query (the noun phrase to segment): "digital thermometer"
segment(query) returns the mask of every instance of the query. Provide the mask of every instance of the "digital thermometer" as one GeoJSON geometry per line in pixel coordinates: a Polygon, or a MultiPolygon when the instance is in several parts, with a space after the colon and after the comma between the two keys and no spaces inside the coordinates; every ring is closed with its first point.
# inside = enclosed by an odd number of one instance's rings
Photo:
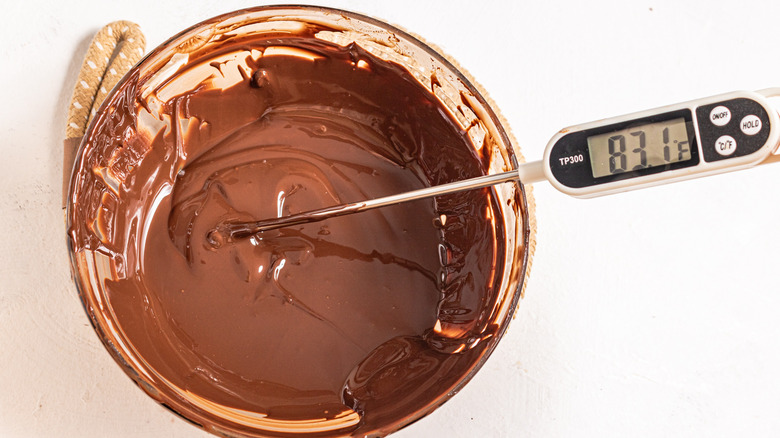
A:
{"type": "Polygon", "coordinates": [[[780,124],[777,113],[766,98],[775,95],[777,88],[758,92],[735,92],[602,120],[563,129],[549,141],[542,164],[545,177],[557,189],[572,196],[584,198],[598,196],[750,167],[764,161],[776,148],[780,139],[780,124]]]}
{"type": "Polygon", "coordinates": [[[299,213],[289,216],[247,222],[219,224],[209,235],[216,245],[225,240],[250,236],[259,232],[291,225],[313,222],[423,198],[479,188],[516,180],[526,184],[547,180],[560,191],[574,197],[589,198],[741,169],[776,160],[770,157],[780,142],[780,119],[766,98],[780,96],[780,87],[754,92],[734,92],[565,128],[555,135],[547,145],[543,160],[521,164],[514,170],[449,183],[394,195],[299,213]]]}

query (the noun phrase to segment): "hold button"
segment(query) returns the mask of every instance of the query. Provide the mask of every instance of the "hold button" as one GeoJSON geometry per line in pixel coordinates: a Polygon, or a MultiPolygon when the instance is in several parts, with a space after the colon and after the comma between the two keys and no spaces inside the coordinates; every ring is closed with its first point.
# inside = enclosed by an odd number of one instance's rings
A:
{"type": "Polygon", "coordinates": [[[762,127],[762,123],[760,118],[755,115],[748,115],[743,118],[740,123],[740,128],[743,133],[747,135],[754,135],[760,132],[762,127]]]}

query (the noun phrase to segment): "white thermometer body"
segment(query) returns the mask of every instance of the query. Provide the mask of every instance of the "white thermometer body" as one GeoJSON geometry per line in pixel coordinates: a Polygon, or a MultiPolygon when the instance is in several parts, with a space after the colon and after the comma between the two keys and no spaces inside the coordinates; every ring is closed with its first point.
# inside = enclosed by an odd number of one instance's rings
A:
{"type": "Polygon", "coordinates": [[[599,196],[751,167],[765,160],[776,148],[780,139],[780,123],[777,113],[761,92],[742,91],[725,94],[565,128],[555,135],[548,144],[542,164],[545,178],[557,189],[572,196],[584,198],[599,196]]]}

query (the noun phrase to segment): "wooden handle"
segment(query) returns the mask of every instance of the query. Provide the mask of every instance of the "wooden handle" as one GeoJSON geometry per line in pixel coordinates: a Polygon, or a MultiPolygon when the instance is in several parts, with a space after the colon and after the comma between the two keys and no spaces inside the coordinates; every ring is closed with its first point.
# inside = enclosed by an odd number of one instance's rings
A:
{"type": "Polygon", "coordinates": [[[132,66],[136,64],[145,53],[145,38],[138,25],[128,21],[116,21],[105,26],[95,35],[86,54],[76,82],[70,103],[66,122],[63,161],[62,208],[66,207],[68,187],[77,149],[89,124],[108,93],[132,66]]]}

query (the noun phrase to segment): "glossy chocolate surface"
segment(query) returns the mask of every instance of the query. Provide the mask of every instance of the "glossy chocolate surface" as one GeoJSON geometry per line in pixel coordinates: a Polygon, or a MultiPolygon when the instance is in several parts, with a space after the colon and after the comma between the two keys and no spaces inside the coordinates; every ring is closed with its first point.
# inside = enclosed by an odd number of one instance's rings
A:
{"type": "Polygon", "coordinates": [[[340,46],[314,38],[316,27],[270,39],[236,38],[221,45],[213,60],[234,52],[243,60],[238,67],[217,60],[183,69],[212,69],[215,78],[241,75],[237,82],[223,88],[208,82],[152,103],[139,92],[147,84],[136,76],[124,83],[87,137],[73,184],[69,234],[74,252],[92,251],[110,262],[104,285],[107,301],[105,309],[157,384],[161,399],[194,400],[238,412],[258,413],[283,431],[301,424],[340,422],[321,433],[361,435],[402,420],[453,389],[472,369],[500,328],[491,318],[501,280],[495,268],[504,264],[500,216],[493,190],[485,189],[414,202],[324,221],[274,230],[214,245],[208,234],[219,222],[256,220],[387,195],[485,174],[484,157],[479,157],[464,130],[433,95],[401,66],[377,58],[355,44],[340,46]]]}

